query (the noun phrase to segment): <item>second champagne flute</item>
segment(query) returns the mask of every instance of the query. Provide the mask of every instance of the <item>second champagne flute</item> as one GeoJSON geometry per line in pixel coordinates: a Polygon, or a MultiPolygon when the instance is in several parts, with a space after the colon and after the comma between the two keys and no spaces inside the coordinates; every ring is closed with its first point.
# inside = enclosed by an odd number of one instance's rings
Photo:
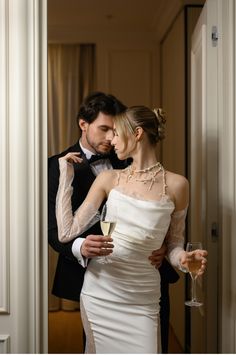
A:
{"type": "MultiPolygon", "coordinates": [[[[199,260],[194,259],[188,261],[188,271],[191,277],[192,289],[191,287],[192,295],[191,300],[185,302],[185,305],[198,307],[203,305],[203,303],[197,300],[196,289],[196,282],[198,275],[198,271],[200,270],[201,266],[201,260],[199,257],[199,260]]],[[[202,245],[201,242],[188,242],[186,248],[186,252],[191,252],[195,250],[202,249],[202,245]]]]}

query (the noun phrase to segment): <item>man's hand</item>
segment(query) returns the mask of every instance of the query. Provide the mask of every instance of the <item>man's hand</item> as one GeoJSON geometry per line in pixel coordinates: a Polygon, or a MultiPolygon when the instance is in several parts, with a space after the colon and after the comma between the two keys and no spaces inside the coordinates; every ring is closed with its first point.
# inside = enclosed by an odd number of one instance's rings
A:
{"type": "Polygon", "coordinates": [[[151,256],[149,256],[149,260],[151,261],[151,264],[156,266],[156,268],[159,268],[161,265],[164,258],[166,254],[167,248],[165,243],[163,243],[160,249],[155,250],[153,251],[151,256]]]}
{"type": "Polygon", "coordinates": [[[88,235],[85,239],[81,246],[81,255],[87,258],[91,258],[99,256],[105,256],[111,254],[113,250],[114,245],[111,243],[113,240],[110,236],[94,235],[88,235]]]}

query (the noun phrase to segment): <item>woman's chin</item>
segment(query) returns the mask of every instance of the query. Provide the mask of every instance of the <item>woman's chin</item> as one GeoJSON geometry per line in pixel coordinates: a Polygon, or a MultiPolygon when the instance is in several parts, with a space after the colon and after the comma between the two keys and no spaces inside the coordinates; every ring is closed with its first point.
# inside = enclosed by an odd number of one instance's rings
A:
{"type": "Polygon", "coordinates": [[[126,160],[128,157],[124,154],[117,152],[116,153],[116,154],[119,160],[126,160]]]}

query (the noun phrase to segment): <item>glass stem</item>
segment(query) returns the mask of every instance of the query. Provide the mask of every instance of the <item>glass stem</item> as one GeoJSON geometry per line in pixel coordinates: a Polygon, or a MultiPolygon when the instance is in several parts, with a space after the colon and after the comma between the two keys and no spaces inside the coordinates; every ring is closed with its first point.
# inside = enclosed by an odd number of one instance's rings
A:
{"type": "Polygon", "coordinates": [[[196,278],[194,277],[192,277],[192,301],[197,301],[196,292],[196,278]]]}

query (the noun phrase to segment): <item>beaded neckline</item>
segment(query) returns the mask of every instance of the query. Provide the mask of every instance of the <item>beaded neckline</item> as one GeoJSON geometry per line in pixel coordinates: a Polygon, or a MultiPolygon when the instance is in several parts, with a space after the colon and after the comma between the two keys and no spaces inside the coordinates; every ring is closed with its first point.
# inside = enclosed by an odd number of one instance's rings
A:
{"type": "Polygon", "coordinates": [[[140,182],[145,184],[150,183],[148,189],[150,191],[153,185],[157,180],[158,175],[161,171],[163,174],[163,194],[165,194],[165,190],[166,186],[165,181],[165,171],[163,167],[160,162],[158,162],[153,165],[144,169],[137,170],[133,169],[133,168],[132,164],[125,169],[128,173],[127,178],[127,182],[135,181],[140,182]],[[141,177],[136,176],[141,174],[141,177]],[[145,175],[146,173],[146,176],[142,176],[145,175]]]}
{"type": "MultiPolygon", "coordinates": [[[[156,168],[158,169],[162,168],[162,164],[161,166],[160,162],[158,162],[153,165],[144,169],[143,169],[138,170],[132,169],[133,173],[143,173],[148,172],[156,168]]],[[[132,167],[132,163],[129,167],[131,169],[132,167]]]]}

